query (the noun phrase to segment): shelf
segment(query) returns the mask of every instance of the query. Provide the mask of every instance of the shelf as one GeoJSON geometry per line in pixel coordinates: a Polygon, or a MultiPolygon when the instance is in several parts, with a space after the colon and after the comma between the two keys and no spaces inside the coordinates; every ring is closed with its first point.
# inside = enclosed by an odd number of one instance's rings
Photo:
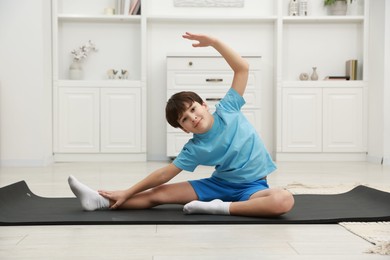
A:
{"type": "Polygon", "coordinates": [[[283,18],[283,22],[286,23],[363,23],[365,17],[361,16],[305,16],[307,17],[299,16],[286,16],[284,17],[283,18]]]}
{"type": "Polygon", "coordinates": [[[367,81],[357,80],[351,80],[347,81],[339,80],[324,80],[312,81],[308,80],[310,81],[283,81],[282,83],[282,87],[334,87],[367,87],[368,85],[367,81]]]}
{"type": "Polygon", "coordinates": [[[58,16],[58,20],[61,21],[68,21],[89,22],[123,22],[138,23],[142,20],[140,15],[92,15],[70,14],[59,14],[58,16]]]}
{"type": "Polygon", "coordinates": [[[141,87],[141,82],[136,80],[58,80],[58,86],[61,87],[127,87],[136,88],[141,87]]]}
{"type": "Polygon", "coordinates": [[[206,22],[204,23],[213,22],[223,22],[236,23],[259,22],[267,22],[265,23],[274,22],[277,20],[277,16],[267,16],[263,17],[253,16],[244,16],[246,17],[240,16],[210,16],[192,15],[194,16],[189,15],[185,16],[181,15],[156,15],[152,16],[147,16],[147,20],[151,22],[179,22],[177,21],[186,22],[206,22]]]}

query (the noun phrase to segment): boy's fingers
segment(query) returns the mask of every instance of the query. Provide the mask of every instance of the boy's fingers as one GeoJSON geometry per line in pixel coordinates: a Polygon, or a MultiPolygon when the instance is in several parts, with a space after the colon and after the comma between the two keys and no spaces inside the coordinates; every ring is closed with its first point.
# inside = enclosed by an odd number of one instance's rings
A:
{"type": "Polygon", "coordinates": [[[110,207],[112,209],[116,209],[121,205],[117,202],[110,207]]]}
{"type": "Polygon", "coordinates": [[[110,193],[103,191],[98,191],[99,195],[100,195],[106,198],[110,199],[111,195],[110,193]]]}

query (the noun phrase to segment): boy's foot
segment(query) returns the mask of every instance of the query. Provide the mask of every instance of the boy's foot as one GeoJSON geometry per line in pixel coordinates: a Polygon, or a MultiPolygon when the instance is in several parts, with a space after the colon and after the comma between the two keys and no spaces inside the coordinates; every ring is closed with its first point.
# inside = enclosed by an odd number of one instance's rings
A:
{"type": "Polygon", "coordinates": [[[79,199],[84,210],[89,211],[93,211],[99,209],[108,209],[109,207],[109,201],[108,199],[103,197],[96,191],[92,189],[78,181],[75,177],[71,175],[68,179],[68,182],[72,191],[78,199],[79,199]]]}
{"type": "Polygon", "coordinates": [[[184,206],[183,210],[185,214],[206,214],[225,215],[230,215],[229,209],[231,202],[223,202],[222,200],[216,199],[209,202],[204,202],[196,200],[188,203],[184,206]]]}

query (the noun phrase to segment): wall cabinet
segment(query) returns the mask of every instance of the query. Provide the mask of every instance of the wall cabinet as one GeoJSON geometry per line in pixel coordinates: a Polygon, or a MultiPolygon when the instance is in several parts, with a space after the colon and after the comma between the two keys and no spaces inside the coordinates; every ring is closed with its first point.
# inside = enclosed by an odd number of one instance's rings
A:
{"type": "Polygon", "coordinates": [[[364,125],[363,88],[284,88],[282,100],[283,101],[282,122],[283,134],[282,152],[364,152],[366,148],[365,145],[365,138],[363,133],[364,125]]]}
{"type": "MultiPolygon", "coordinates": [[[[218,56],[205,56],[201,57],[195,56],[185,56],[178,54],[172,54],[167,57],[167,100],[174,94],[181,91],[194,91],[208,104],[211,113],[215,111],[215,106],[224,96],[231,86],[233,75],[232,70],[223,58],[218,56]]],[[[261,56],[243,56],[250,63],[250,69],[247,88],[244,95],[246,103],[242,109],[243,113],[259,132],[261,131],[261,100],[260,102],[261,89],[260,80],[261,72],[260,68],[261,64],[261,56]]],[[[167,124],[167,157],[176,157],[184,145],[193,135],[185,133],[180,129],[174,128],[167,124]]]]}

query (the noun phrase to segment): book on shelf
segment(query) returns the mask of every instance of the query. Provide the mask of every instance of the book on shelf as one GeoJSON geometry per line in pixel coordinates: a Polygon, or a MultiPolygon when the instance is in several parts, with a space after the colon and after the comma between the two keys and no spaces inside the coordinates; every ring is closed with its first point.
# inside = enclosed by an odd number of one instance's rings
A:
{"type": "Polygon", "coordinates": [[[141,2],[141,0],[132,0],[131,3],[130,8],[128,14],[131,15],[135,15],[140,14],[141,2]]]}
{"type": "Polygon", "coordinates": [[[327,76],[323,79],[326,80],[350,80],[350,77],[348,76],[327,76]]]}
{"type": "Polygon", "coordinates": [[[118,15],[122,15],[124,11],[125,0],[117,0],[116,3],[116,12],[114,12],[118,15]]]}
{"type": "Polygon", "coordinates": [[[357,67],[358,61],[356,60],[347,60],[346,63],[346,75],[350,77],[350,80],[357,80],[357,67]]]}
{"type": "Polygon", "coordinates": [[[134,12],[134,8],[139,8],[137,9],[135,11],[139,10],[140,0],[117,0],[116,5],[117,14],[122,15],[131,15],[133,11],[134,12]]]}
{"type": "Polygon", "coordinates": [[[128,13],[130,9],[131,4],[131,0],[121,0],[124,2],[123,5],[124,7],[122,12],[121,13],[121,14],[126,15],[130,14],[128,13]]]}

